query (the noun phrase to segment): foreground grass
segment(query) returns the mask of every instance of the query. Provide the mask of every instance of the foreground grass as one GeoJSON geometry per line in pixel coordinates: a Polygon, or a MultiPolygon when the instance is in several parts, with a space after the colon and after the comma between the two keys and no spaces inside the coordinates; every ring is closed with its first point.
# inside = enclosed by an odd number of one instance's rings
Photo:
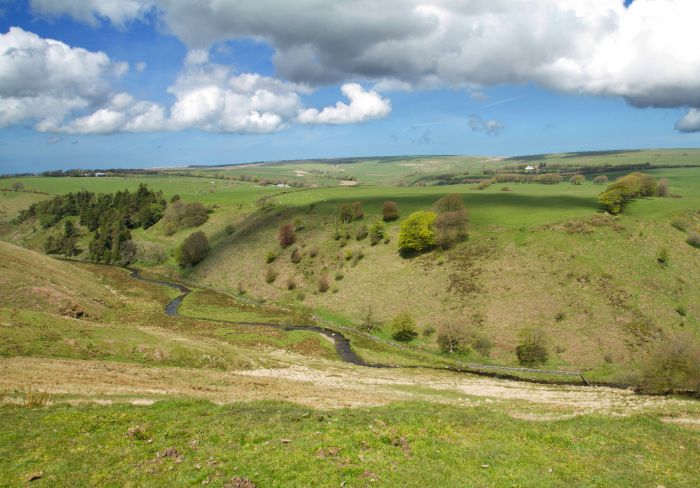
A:
{"type": "Polygon", "coordinates": [[[167,401],[144,407],[128,405],[96,406],[54,406],[38,409],[7,406],[0,408],[0,424],[14,428],[0,430],[0,485],[21,487],[32,473],[44,473],[31,486],[190,486],[197,485],[222,486],[234,477],[246,478],[261,486],[537,486],[699,486],[700,438],[697,433],[644,416],[621,418],[586,416],[552,422],[516,420],[503,413],[479,407],[468,409],[419,403],[397,404],[379,408],[320,411],[285,403],[261,402],[216,406],[207,402],[167,401]]]}

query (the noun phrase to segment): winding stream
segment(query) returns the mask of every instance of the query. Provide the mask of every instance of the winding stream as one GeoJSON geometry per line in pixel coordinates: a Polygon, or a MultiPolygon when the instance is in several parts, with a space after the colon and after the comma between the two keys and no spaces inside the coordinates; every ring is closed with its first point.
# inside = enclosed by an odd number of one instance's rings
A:
{"type": "MultiPolygon", "coordinates": [[[[181,294],[169,302],[165,307],[165,313],[170,316],[175,316],[247,326],[267,327],[285,331],[309,331],[321,334],[333,340],[337,354],[344,362],[360,366],[379,368],[394,368],[427,369],[457,372],[531,383],[570,385],[582,386],[582,384],[590,385],[579,371],[561,371],[541,370],[526,368],[506,367],[468,363],[466,368],[460,368],[447,366],[443,367],[416,365],[400,366],[376,363],[369,363],[364,360],[352,350],[349,339],[339,332],[328,328],[312,325],[284,325],[261,322],[244,322],[219,319],[211,319],[183,316],[178,312],[184,298],[193,291],[186,286],[178,283],[143,277],[138,269],[128,268],[131,273],[131,277],[138,280],[168,287],[178,290],[181,294]],[[535,373],[575,377],[581,381],[565,381],[524,378],[507,372],[535,373]]],[[[629,385],[619,385],[605,384],[604,386],[612,387],[627,388],[629,385]]]]}

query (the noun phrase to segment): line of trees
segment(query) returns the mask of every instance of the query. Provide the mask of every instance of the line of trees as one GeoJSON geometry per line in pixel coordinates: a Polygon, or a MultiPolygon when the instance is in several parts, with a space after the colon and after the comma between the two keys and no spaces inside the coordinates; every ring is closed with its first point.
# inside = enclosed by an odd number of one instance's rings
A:
{"type": "Polygon", "coordinates": [[[613,215],[621,213],[628,202],[636,198],[641,197],[653,196],[656,192],[657,186],[657,181],[655,177],[651,175],[637,172],[634,172],[617,179],[611,184],[599,195],[598,200],[605,211],[613,215]]]}

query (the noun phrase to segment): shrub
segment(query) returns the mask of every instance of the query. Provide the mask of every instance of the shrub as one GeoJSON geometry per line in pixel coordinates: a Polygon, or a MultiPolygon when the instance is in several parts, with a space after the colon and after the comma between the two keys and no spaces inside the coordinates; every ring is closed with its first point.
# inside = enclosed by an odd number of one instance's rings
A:
{"type": "Polygon", "coordinates": [[[425,338],[430,337],[436,332],[436,328],[431,325],[429,325],[424,327],[421,333],[425,338]]]}
{"type": "Polygon", "coordinates": [[[692,246],[698,248],[700,248],[700,233],[699,233],[695,231],[691,231],[688,235],[686,242],[692,246]]]}
{"type": "Polygon", "coordinates": [[[309,250],[309,256],[312,258],[314,258],[318,256],[319,252],[319,249],[316,245],[309,250]]]}
{"type": "Polygon", "coordinates": [[[131,239],[122,243],[119,250],[120,254],[120,258],[119,263],[120,266],[127,266],[133,263],[137,259],[138,251],[138,247],[131,239]]]}
{"type": "Polygon", "coordinates": [[[681,304],[679,304],[675,309],[678,314],[683,317],[687,316],[687,308],[685,305],[681,304]]]}
{"type": "Polygon", "coordinates": [[[293,277],[289,277],[286,282],[286,288],[289,290],[294,290],[296,287],[296,283],[293,277]]]}
{"type": "Polygon", "coordinates": [[[296,241],[296,237],[292,223],[288,223],[280,226],[278,230],[278,241],[281,248],[286,248],[292,244],[296,241]]]}
{"type": "Polygon", "coordinates": [[[657,255],[657,262],[662,266],[668,266],[669,262],[669,256],[668,249],[664,247],[659,250],[659,251],[657,255]]]}
{"type": "Polygon", "coordinates": [[[477,188],[479,190],[483,190],[487,188],[493,184],[493,180],[484,180],[480,182],[477,188]]]}
{"type": "Polygon", "coordinates": [[[607,184],[609,180],[607,176],[605,175],[599,175],[593,179],[593,184],[598,185],[602,185],[607,184]]]}
{"type": "Polygon", "coordinates": [[[269,250],[266,256],[266,263],[268,264],[274,262],[277,257],[278,256],[276,251],[272,250],[269,250]]]}
{"type": "Polygon", "coordinates": [[[416,338],[418,334],[416,330],[416,325],[414,320],[409,313],[405,312],[398,315],[392,320],[390,325],[392,332],[392,336],[396,341],[409,342],[416,338]]]}
{"type": "Polygon", "coordinates": [[[318,288],[319,292],[324,293],[328,290],[330,286],[328,278],[325,275],[318,279],[318,288]]]}
{"type": "Polygon", "coordinates": [[[297,264],[302,261],[302,255],[298,248],[294,248],[294,249],[291,254],[290,258],[292,262],[292,263],[297,264]]]}
{"type": "Polygon", "coordinates": [[[469,342],[472,348],[478,352],[481,356],[488,357],[490,354],[490,352],[494,345],[490,338],[482,332],[478,330],[472,330],[469,334],[469,342]]]}
{"type": "Polygon", "coordinates": [[[360,241],[366,238],[369,234],[367,226],[365,224],[361,224],[357,229],[355,237],[357,241],[360,241]]]}
{"type": "Polygon", "coordinates": [[[433,208],[437,212],[437,216],[433,224],[433,228],[435,232],[435,241],[437,245],[443,249],[447,249],[467,237],[466,224],[469,219],[462,200],[460,196],[455,194],[451,194],[442,198],[435,203],[433,208]]]}
{"type": "Polygon", "coordinates": [[[181,198],[179,194],[175,194],[170,200],[170,203],[174,203],[181,200],[181,198]]]}
{"type": "Polygon", "coordinates": [[[652,353],[642,366],[642,376],[639,388],[643,393],[663,393],[686,392],[700,393],[700,344],[696,336],[688,333],[674,335],[662,341],[652,353]]]}
{"type": "Polygon", "coordinates": [[[226,235],[230,235],[229,236],[235,233],[236,229],[234,225],[233,224],[229,224],[225,227],[225,231],[226,235]]]}
{"type": "Polygon", "coordinates": [[[204,232],[199,231],[191,234],[186,238],[178,248],[176,252],[176,259],[180,267],[183,268],[193,266],[200,262],[208,255],[210,248],[208,240],[204,232]]]}
{"type": "Polygon", "coordinates": [[[274,269],[270,267],[266,267],[265,272],[265,279],[266,283],[271,284],[275,281],[278,275],[278,274],[274,269]]]}
{"type": "Polygon", "coordinates": [[[619,178],[609,185],[607,189],[600,194],[598,198],[600,205],[610,214],[615,215],[622,212],[625,204],[637,197],[654,195],[657,183],[655,178],[651,175],[635,172],[619,178]]]}
{"type": "Polygon", "coordinates": [[[18,181],[19,182],[13,182],[11,186],[15,192],[17,192],[25,188],[23,183],[18,181]]]}
{"type": "Polygon", "coordinates": [[[661,178],[658,182],[656,189],[656,195],[663,198],[671,196],[670,195],[669,184],[669,180],[666,178],[661,178]]]}
{"type": "Polygon", "coordinates": [[[364,213],[361,202],[357,201],[358,202],[347,203],[341,204],[340,209],[340,218],[343,223],[348,223],[355,220],[360,220],[364,217],[364,213]]]}
{"type": "Polygon", "coordinates": [[[671,222],[671,226],[675,228],[680,231],[685,232],[688,226],[688,222],[684,219],[680,218],[674,218],[671,222]]]}
{"type": "Polygon", "coordinates": [[[500,191],[506,192],[510,192],[511,190],[508,186],[504,186],[500,188],[500,191]]]}
{"type": "Polygon", "coordinates": [[[465,351],[468,346],[468,336],[464,326],[452,322],[448,322],[440,326],[440,327],[437,333],[437,343],[441,352],[448,354],[456,353],[465,351]]]}
{"type": "Polygon", "coordinates": [[[586,180],[585,176],[581,174],[575,174],[577,175],[573,175],[570,179],[570,184],[575,185],[582,185],[586,180]]]}
{"type": "Polygon", "coordinates": [[[163,216],[164,223],[166,227],[166,235],[173,235],[177,230],[185,228],[197,227],[208,221],[208,214],[206,209],[203,204],[196,202],[185,204],[180,200],[176,200],[167,207],[163,216]]]}
{"type": "Polygon", "coordinates": [[[162,263],[166,258],[165,248],[158,244],[150,242],[139,242],[137,245],[137,251],[136,260],[150,265],[162,263]]]}
{"type": "Polygon", "coordinates": [[[540,365],[546,362],[548,358],[548,354],[544,332],[539,329],[525,329],[520,335],[520,339],[516,349],[516,355],[521,365],[528,366],[533,366],[540,365]]]}
{"type": "Polygon", "coordinates": [[[419,211],[410,215],[401,225],[398,243],[400,251],[405,252],[415,251],[420,252],[430,249],[435,245],[435,238],[433,228],[433,224],[436,218],[436,214],[428,211],[419,211]]]}
{"type": "Polygon", "coordinates": [[[384,224],[380,221],[376,221],[370,228],[369,233],[371,246],[375,246],[377,244],[384,238],[385,234],[385,229],[384,224]]]}
{"type": "Polygon", "coordinates": [[[389,222],[397,220],[400,217],[399,210],[397,203],[392,201],[385,201],[382,206],[382,217],[385,222],[389,222]]]}

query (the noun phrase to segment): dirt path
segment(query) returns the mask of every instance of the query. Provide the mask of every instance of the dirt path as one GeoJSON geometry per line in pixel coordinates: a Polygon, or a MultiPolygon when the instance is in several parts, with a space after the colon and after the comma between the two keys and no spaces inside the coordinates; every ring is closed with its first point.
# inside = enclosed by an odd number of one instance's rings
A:
{"type": "MultiPolygon", "coordinates": [[[[622,415],[646,413],[675,418],[682,414],[693,419],[700,418],[700,405],[695,401],[675,398],[640,396],[625,390],[579,386],[540,385],[466,376],[457,373],[437,371],[365,368],[324,360],[312,360],[303,356],[278,351],[274,358],[288,367],[227,371],[170,367],[157,367],[125,363],[20,357],[0,359],[0,391],[11,392],[23,389],[26,385],[51,394],[54,401],[109,403],[113,401],[146,404],[167,398],[180,397],[204,399],[219,403],[266,399],[289,401],[317,408],[330,408],[375,406],[397,401],[425,401],[470,407],[482,405],[502,409],[512,416],[527,420],[555,420],[583,414],[622,415]]],[[[17,401],[14,395],[6,394],[4,402],[17,401]]]]}

